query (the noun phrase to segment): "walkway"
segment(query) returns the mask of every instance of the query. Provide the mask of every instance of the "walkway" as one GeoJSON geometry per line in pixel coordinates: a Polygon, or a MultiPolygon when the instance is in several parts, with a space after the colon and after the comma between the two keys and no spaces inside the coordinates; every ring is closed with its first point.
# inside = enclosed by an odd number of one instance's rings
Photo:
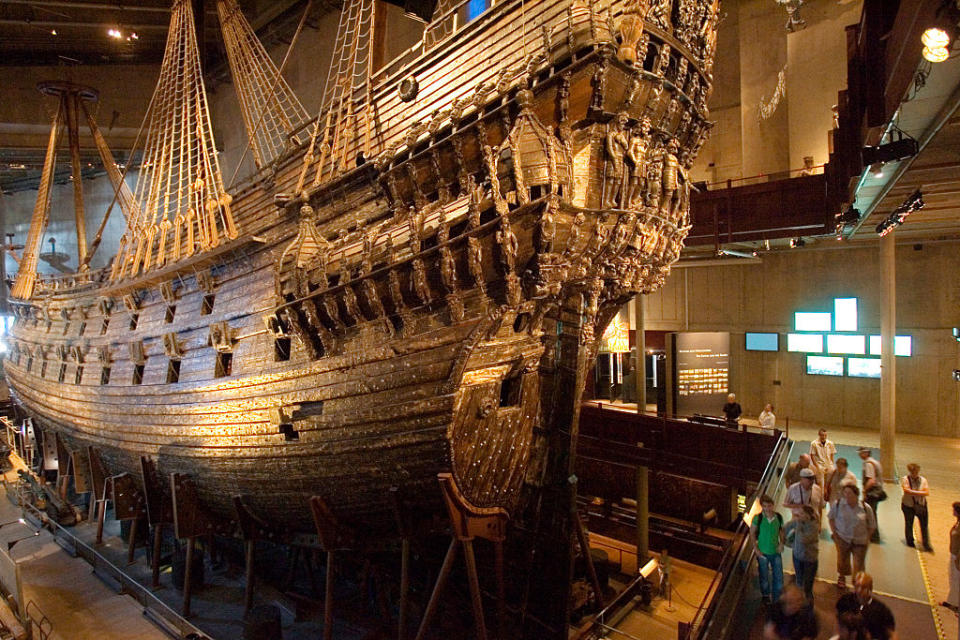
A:
{"type": "MultiPolygon", "coordinates": [[[[960,440],[902,434],[897,437],[897,462],[895,470],[885,470],[888,477],[903,477],[907,463],[917,462],[931,486],[930,511],[930,530],[934,553],[924,553],[905,545],[903,519],[899,504],[902,494],[898,482],[886,482],[887,500],[879,505],[878,514],[881,542],[870,546],[866,561],[867,571],[873,575],[876,591],[895,613],[901,640],[958,640],[958,621],[955,615],[937,604],[947,595],[948,534],[953,522],[950,504],[960,499],[960,440]]],[[[833,634],[834,604],[839,594],[836,585],[836,553],[825,521],[821,537],[818,582],[815,589],[816,607],[822,623],[820,638],[828,638],[833,634]]],[[[838,456],[847,458],[852,472],[860,479],[862,463],[855,449],[859,446],[875,447],[874,456],[879,459],[879,433],[851,430],[831,430],[828,437],[838,445],[838,456]]],[[[817,428],[791,425],[790,436],[796,443],[791,461],[809,449],[810,440],[816,437],[817,428]]],[[[792,570],[790,551],[784,553],[784,570],[792,570]]],[[[919,544],[919,526],[914,535],[919,544]]]]}
{"type": "MultiPolygon", "coordinates": [[[[4,492],[0,497],[0,522],[12,524],[0,526],[0,546],[14,541],[10,554],[21,567],[24,602],[34,601],[52,624],[51,640],[170,640],[168,636],[143,616],[143,608],[132,598],[118,594],[94,575],[89,564],[80,558],[73,558],[56,543],[51,533],[44,529],[33,535],[38,529],[16,521],[21,517],[21,510],[9,500],[4,492]]],[[[6,473],[7,483],[15,483],[16,471],[6,473]]]]}

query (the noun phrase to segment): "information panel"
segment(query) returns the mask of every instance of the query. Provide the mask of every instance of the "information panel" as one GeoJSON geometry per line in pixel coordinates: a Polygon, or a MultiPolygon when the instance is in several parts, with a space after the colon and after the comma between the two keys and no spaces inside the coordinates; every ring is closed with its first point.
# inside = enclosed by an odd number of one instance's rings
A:
{"type": "Polygon", "coordinates": [[[675,334],[676,415],[687,416],[697,413],[722,417],[722,409],[729,391],[729,356],[730,334],[725,332],[692,332],[675,334]]]}

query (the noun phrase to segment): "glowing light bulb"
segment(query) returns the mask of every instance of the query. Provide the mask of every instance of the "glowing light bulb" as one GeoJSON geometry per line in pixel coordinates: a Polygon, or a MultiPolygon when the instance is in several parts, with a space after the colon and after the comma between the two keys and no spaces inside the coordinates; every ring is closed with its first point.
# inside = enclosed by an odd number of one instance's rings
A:
{"type": "Polygon", "coordinates": [[[946,31],[938,27],[932,27],[925,30],[921,38],[922,43],[927,47],[931,49],[946,48],[950,42],[950,38],[946,31]]]}
{"type": "Polygon", "coordinates": [[[939,63],[949,59],[949,52],[946,47],[939,47],[935,48],[927,47],[923,47],[922,54],[925,59],[933,63],[939,63]]]}

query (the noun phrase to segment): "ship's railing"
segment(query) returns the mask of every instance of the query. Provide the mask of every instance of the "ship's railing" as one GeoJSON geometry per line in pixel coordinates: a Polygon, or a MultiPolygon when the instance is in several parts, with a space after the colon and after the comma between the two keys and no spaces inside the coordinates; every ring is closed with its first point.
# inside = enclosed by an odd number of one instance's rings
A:
{"type": "Polygon", "coordinates": [[[106,281],[108,273],[106,268],[65,274],[38,276],[35,295],[40,294],[64,292],[97,285],[106,281]]]}

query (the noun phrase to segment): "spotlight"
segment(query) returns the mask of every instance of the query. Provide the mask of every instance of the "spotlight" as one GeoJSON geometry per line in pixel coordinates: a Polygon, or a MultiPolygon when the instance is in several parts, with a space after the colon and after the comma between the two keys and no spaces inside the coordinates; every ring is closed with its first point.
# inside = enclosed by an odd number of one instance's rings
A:
{"type": "Polygon", "coordinates": [[[118,29],[112,28],[108,30],[108,36],[112,38],[118,39],[122,39],[122,34],[118,29]]]}
{"type": "Polygon", "coordinates": [[[873,146],[867,146],[863,148],[861,153],[863,165],[868,166],[881,165],[888,162],[898,161],[915,156],[919,150],[918,142],[913,138],[898,131],[898,139],[883,145],[873,146]]]}
{"type": "Polygon", "coordinates": [[[871,171],[875,179],[879,179],[883,178],[884,174],[883,169],[883,165],[879,163],[875,163],[875,164],[871,166],[871,171]]]}
{"type": "Polygon", "coordinates": [[[58,33],[56,29],[51,29],[50,34],[57,37],[58,33]]]}
{"type": "Polygon", "coordinates": [[[790,239],[790,248],[799,248],[805,246],[806,242],[802,237],[799,237],[790,239]]]}

